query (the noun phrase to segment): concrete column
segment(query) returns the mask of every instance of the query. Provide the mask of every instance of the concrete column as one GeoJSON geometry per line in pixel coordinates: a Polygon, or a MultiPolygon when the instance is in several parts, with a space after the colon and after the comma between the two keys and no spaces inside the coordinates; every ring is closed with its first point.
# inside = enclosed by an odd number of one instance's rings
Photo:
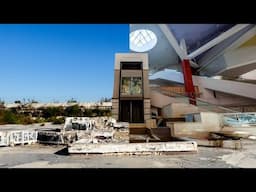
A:
{"type": "Polygon", "coordinates": [[[119,99],[112,99],[112,118],[113,118],[117,120],[119,120],[118,118],[119,114],[118,116],[119,112],[119,99]]]}
{"type": "Polygon", "coordinates": [[[151,119],[151,108],[150,99],[144,99],[144,121],[147,122],[145,121],[151,119]]]}

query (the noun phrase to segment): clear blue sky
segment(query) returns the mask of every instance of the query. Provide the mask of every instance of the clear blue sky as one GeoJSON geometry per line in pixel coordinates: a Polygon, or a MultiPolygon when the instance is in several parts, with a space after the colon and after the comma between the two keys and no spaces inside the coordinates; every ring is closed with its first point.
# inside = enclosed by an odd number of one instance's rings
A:
{"type": "Polygon", "coordinates": [[[73,98],[79,101],[84,102],[96,101],[103,97],[112,97],[113,88],[114,58],[115,53],[120,52],[129,52],[129,24],[49,24],[20,24],[16,25],[12,24],[0,24],[0,62],[1,66],[0,85],[0,99],[9,103],[17,100],[30,99],[34,99],[40,102],[51,102],[56,101],[63,102],[73,98]]]}

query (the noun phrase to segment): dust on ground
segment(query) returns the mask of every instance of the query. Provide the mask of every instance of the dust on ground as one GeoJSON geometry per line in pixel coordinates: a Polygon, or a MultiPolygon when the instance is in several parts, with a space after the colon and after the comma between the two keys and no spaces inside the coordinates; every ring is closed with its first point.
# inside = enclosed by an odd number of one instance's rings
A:
{"type": "MultiPolygon", "coordinates": [[[[209,147],[198,147],[198,153],[191,154],[185,153],[181,154],[159,155],[80,155],[67,155],[66,145],[46,145],[38,144],[10,147],[0,147],[0,168],[256,168],[256,141],[246,140],[242,140],[243,149],[237,150],[219,148],[209,147]]],[[[35,125],[21,127],[21,125],[1,125],[0,128],[5,130],[16,129],[36,129],[42,129],[46,127],[55,128],[62,127],[59,125],[55,125],[47,124],[41,127],[39,123],[35,125]]],[[[122,136],[122,132],[119,133],[118,138],[122,136]]]]}
{"type": "Polygon", "coordinates": [[[208,147],[198,147],[198,153],[190,154],[151,155],[74,155],[67,155],[66,151],[66,146],[60,145],[45,145],[37,144],[20,146],[10,147],[0,147],[0,168],[237,168],[241,167],[248,168],[256,168],[256,141],[243,140],[243,150],[237,150],[208,147]]]}

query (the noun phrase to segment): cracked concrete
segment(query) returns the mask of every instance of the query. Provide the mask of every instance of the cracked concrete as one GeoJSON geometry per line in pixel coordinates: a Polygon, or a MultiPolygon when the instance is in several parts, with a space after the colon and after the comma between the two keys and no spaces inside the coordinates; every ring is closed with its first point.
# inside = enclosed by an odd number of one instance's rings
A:
{"type": "Polygon", "coordinates": [[[243,141],[244,150],[237,150],[208,147],[198,147],[198,153],[192,154],[181,154],[159,155],[81,155],[66,155],[59,152],[66,147],[61,145],[42,145],[38,144],[12,147],[0,147],[0,168],[241,168],[256,168],[256,141],[243,141]]]}

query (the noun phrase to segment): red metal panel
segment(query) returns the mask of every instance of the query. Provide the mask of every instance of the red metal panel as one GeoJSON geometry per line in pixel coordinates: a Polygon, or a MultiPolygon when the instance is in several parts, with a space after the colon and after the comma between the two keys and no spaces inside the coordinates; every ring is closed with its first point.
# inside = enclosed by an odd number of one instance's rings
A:
{"type": "Polygon", "coordinates": [[[182,66],[184,81],[185,88],[186,94],[189,98],[189,103],[195,105],[196,105],[196,102],[195,91],[192,78],[192,74],[189,60],[186,59],[182,61],[182,66]]]}

